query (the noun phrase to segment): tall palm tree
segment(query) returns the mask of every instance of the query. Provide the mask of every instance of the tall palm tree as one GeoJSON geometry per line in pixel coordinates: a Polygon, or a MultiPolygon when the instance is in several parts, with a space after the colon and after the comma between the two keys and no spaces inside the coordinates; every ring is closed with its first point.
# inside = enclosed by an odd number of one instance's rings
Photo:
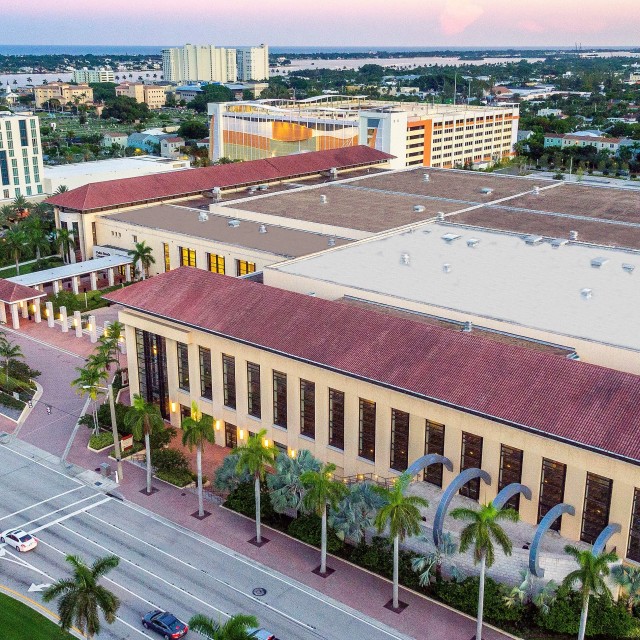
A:
{"type": "Polygon", "coordinates": [[[194,446],[196,447],[197,473],[198,497],[198,513],[199,517],[204,517],[202,478],[202,451],[207,442],[213,444],[215,443],[215,432],[213,426],[213,418],[199,411],[197,404],[194,400],[191,410],[191,416],[184,419],[182,423],[183,434],[182,435],[182,443],[191,451],[194,446]]]}
{"type": "Polygon", "coordinates": [[[0,339],[0,357],[4,358],[5,362],[5,371],[7,383],[8,383],[10,375],[10,364],[12,360],[16,360],[18,358],[25,358],[20,346],[10,341],[3,335],[0,339]]]}
{"type": "Polygon", "coordinates": [[[595,555],[590,549],[581,550],[574,546],[568,545],[563,549],[578,563],[579,568],[568,574],[563,580],[562,585],[574,590],[578,584],[582,600],[582,608],[579,627],[578,640],[584,640],[588,615],[589,600],[591,595],[597,595],[610,594],[608,587],[604,579],[610,572],[609,565],[618,559],[616,554],[612,552],[595,555]]]}
{"type": "Polygon", "coordinates": [[[50,248],[50,244],[42,222],[41,218],[34,216],[30,216],[25,225],[28,242],[32,249],[35,249],[36,255],[36,259],[40,262],[42,251],[48,252],[50,248]]]}
{"type": "Polygon", "coordinates": [[[64,263],[69,263],[71,250],[74,244],[74,233],[66,227],[61,227],[55,230],[55,243],[63,257],[64,263]]]}
{"type": "Polygon", "coordinates": [[[15,220],[15,211],[12,205],[8,204],[0,207],[0,225],[8,225],[11,221],[15,220]]]}
{"type": "Polygon", "coordinates": [[[629,613],[632,613],[634,606],[640,605],[640,568],[626,565],[619,565],[613,568],[611,572],[615,582],[620,586],[627,596],[627,605],[629,613]]]}
{"type": "Polygon", "coordinates": [[[384,499],[385,503],[378,512],[375,519],[375,524],[379,533],[383,532],[388,525],[393,542],[393,587],[392,608],[399,609],[399,543],[408,537],[418,535],[420,531],[421,514],[419,508],[428,506],[427,500],[419,496],[405,496],[404,493],[411,481],[411,477],[404,472],[395,481],[391,488],[383,487],[375,487],[375,491],[384,499]]]}
{"type": "Polygon", "coordinates": [[[104,368],[93,365],[88,360],[84,367],[76,368],[79,376],[71,382],[71,385],[76,388],[76,392],[81,396],[88,395],[93,404],[94,433],[97,434],[99,430],[99,426],[97,418],[97,403],[99,392],[99,387],[107,380],[107,374],[104,368]]]}
{"type": "Polygon", "coordinates": [[[129,250],[128,253],[135,265],[139,266],[139,270],[141,274],[141,278],[144,280],[151,265],[155,263],[155,259],[152,254],[152,248],[146,245],[145,241],[135,243],[133,250],[129,250]]]}
{"type": "Polygon", "coordinates": [[[255,638],[252,630],[259,626],[259,622],[255,616],[240,614],[233,615],[227,622],[223,624],[201,614],[198,614],[191,617],[188,623],[189,628],[194,631],[211,640],[251,640],[255,638]]]}
{"type": "Polygon", "coordinates": [[[277,448],[265,441],[266,429],[263,429],[256,434],[248,437],[247,442],[233,449],[233,453],[238,454],[238,458],[237,469],[238,473],[248,472],[254,478],[254,482],[256,513],[256,544],[260,545],[262,542],[261,534],[260,497],[260,490],[261,482],[264,478],[267,468],[274,465],[275,458],[278,452],[277,448]]]}
{"type": "Polygon", "coordinates": [[[28,243],[28,238],[26,233],[20,228],[16,226],[16,227],[7,230],[3,238],[5,252],[14,259],[16,267],[16,274],[20,275],[20,259],[25,251],[28,243]]]}
{"type": "Polygon", "coordinates": [[[302,499],[302,504],[305,509],[313,511],[321,517],[321,555],[320,574],[325,575],[327,571],[326,563],[327,549],[327,504],[335,509],[340,501],[348,494],[348,488],[341,482],[332,478],[336,468],[335,464],[330,463],[325,465],[317,471],[312,470],[306,471],[302,474],[300,480],[306,492],[302,499]]]}
{"type": "Polygon", "coordinates": [[[20,195],[15,197],[12,204],[17,213],[22,213],[29,210],[30,205],[28,201],[24,196],[20,195]]]}
{"type": "Polygon", "coordinates": [[[518,512],[512,509],[497,509],[492,503],[480,506],[479,511],[463,507],[457,508],[451,511],[451,516],[456,519],[470,522],[461,531],[459,552],[464,553],[473,546],[474,563],[480,563],[480,574],[476,636],[476,640],[481,640],[483,619],[485,575],[486,568],[493,565],[495,558],[494,541],[501,547],[505,555],[511,555],[512,549],[511,541],[498,522],[500,520],[518,521],[519,517],[518,512]]]}
{"type": "Polygon", "coordinates": [[[99,613],[101,611],[107,624],[111,624],[115,621],[120,602],[119,598],[104,587],[98,583],[99,579],[118,566],[119,558],[113,555],[97,559],[91,566],[87,565],[80,557],[73,555],[68,555],[65,560],[72,566],[72,577],[68,579],[61,579],[47,588],[43,593],[43,601],[48,602],[58,598],[58,612],[60,619],[59,623],[62,629],[68,631],[74,625],[90,639],[99,634],[101,629],[99,613]]]}
{"type": "Polygon", "coordinates": [[[69,191],[69,188],[65,185],[59,185],[55,191],[54,190],[54,195],[58,195],[69,191]]]}
{"type": "Polygon", "coordinates": [[[145,401],[141,395],[136,394],[133,399],[133,403],[125,415],[124,421],[126,426],[130,428],[135,439],[140,440],[144,434],[146,454],[146,490],[147,494],[151,494],[152,490],[151,483],[151,476],[152,472],[151,459],[150,434],[164,429],[164,421],[158,407],[145,401]]]}

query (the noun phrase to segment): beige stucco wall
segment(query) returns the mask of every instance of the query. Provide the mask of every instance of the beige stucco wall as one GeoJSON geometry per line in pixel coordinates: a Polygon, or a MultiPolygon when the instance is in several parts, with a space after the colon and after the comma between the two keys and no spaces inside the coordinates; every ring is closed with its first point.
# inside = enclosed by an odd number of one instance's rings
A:
{"type": "MultiPolygon", "coordinates": [[[[610,546],[616,546],[620,556],[626,552],[634,487],[640,487],[640,467],[570,445],[556,441],[396,391],[253,347],[129,311],[122,311],[119,318],[127,327],[126,334],[132,392],[138,392],[134,327],[162,335],[166,338],[169,391],[169,399],[177,405],[171,416],[172,425],[179,426],[179,404],[188,406],[195,400],[203,412],[236,425],[240,429],[256,432],[264,427],[268,438],[295,450],[308,449],[319,459],[336,464],[340,474],[372,473],[385,478],[398,474],[389,468],[391,419],[391,408],[410,413],[409,463],[424,454],[425,419],[445,424],[445,454],[453,462],[453,472],[444,471],[444,487],[460,472],[462,431],[483,437],[483,468],[491,474],[491,486],[481,485],[480,501],[487,502],[497,494],[501,443],[524,451],[522,482],[532,489],[532,501],[521,500],[520,515],[525,522],[536,524],[542,457],[567,464],[565,501],[575,505],[575,517],[563,516],[561,534],[569,539],[578,540],[580,536],[586,473],[591,472],[613,480],[610,521],[622,524],[622,533],[612,537],[610,546]],[[376,463],[358,457],[358,398],[376,401],[376,463]],[[328,446],[328,388],[345,392],[345,451],[328,446]],[[316,382],[316,433],[314,441],[299,434],[299,382],[300,378],[316,382]],[[272,396],[272,370],[287,373],[288,426],[286,430],[273,425],[272,396]],[[248,361],[259,364],[261,369],[262,420],[247,415],[247,386],[246,365],[248,361]],[[222,406],[222,353],[236,357],[236,379],[237,411],[222,406]],[[212,351],[213,402],[200,398],[198,344],[212,351]],[[177,384],[176,339],[189,345],[191,393],[180,391],[177,384]]],[[[221,431],[218,443],[224,444],[224,435],[221,431]]]]}

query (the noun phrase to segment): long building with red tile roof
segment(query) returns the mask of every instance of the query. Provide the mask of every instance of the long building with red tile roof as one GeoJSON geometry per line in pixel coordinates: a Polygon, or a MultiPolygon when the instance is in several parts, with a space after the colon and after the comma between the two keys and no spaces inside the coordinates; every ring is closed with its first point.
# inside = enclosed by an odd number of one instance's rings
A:
{"type": "Polygon", "coordinates": [[[321,460],[334,463],[344,475],[369,473],[388,478],[427,452],[448,456],[454,470],[439,476],[442,487],[463,469],[478,466],[491,473],[491,486],[471,483],[463,495],[483,501],[491,500],[506,477],[531,487],[533,499],[520,505],[522,519],[534,523],[562,498],[576,507],[576,517],[563,519],[562,534],[593,543],[592,532],[612,521],[623,523],[623,532],[614,540],[620,550],[629,548],[628,558],[640,559],[640,541],[629,538],[629,528],[640,530],[640,512],[633,515],[633,505],[640,504],[640,376],[571,360],[553,353],[538,351],[408,319],[190,268],[181,268],[105,296],[125,309],[119,314],[127,329],[131,389],[158,403],[172,421],[179,425],[178,404],[187,407],[195,400],[204,412],[224,421],[227,444],[261,429],[284,450],[308,449],[321,460]],[[190,384],[179,378],[177,353],[190,361],[190,384]],[[192,372],[211,371],[211,386],[192,372]],[[593,502],[597,484],[600,504],[593,502]]]}

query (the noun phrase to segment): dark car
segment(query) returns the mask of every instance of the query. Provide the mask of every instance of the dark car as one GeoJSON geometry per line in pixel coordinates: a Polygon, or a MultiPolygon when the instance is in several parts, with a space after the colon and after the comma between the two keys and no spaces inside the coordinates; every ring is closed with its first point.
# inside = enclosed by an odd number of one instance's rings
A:
{"type": "Polygon", "coordinates": [[[150,629],[160,634],[166,640],[176,640],[185,636],[188,630],[188,626],[170,613],[159,610],[155,610],[146,614],[142,619],[142,624],[145,628],[150,629]]]}
{"type": "Polygon", "coordinates": [[[248,629],[249,635],[257,640],[277,640],[275,635],[264,629],[260,628],[260,629],[252,628],[248,629]]]}

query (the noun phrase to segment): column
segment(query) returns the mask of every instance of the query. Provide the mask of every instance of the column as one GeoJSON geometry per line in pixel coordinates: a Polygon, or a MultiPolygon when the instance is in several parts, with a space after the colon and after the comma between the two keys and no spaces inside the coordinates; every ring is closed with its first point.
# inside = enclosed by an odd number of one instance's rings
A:
{"type": "Polygon", "coordinates": [[[107,268],[108,282],[109,286],[112,287],[115,285],[114,268],[109,268],[108,270],[107,268]]]}
{"type": "Polygon", "coordinates": [[[53,289],[54,295],[57,295],[59,293],[60,289],[60,281],[58,280],[54,280],[52,284],[53,284],[53,289]]]}
{"type": "Polygon", "coordinates": [[[132,266],[131,264],[127,264],[125,267],[126,273],[126,280],[127,282],[131,282],[132,280],[132,266]]]}
{"type": "Polygon", "coordinates": [[[0,322],[5,323],[6,325],[7,320],[6,307],[4,302],[0,302],[0,322]]]}
{"type": "Polygon", "coordinates": [[[62,332],[68,332],[69,327],[68,326],[68,321],[67,310],[65,306],[61,306],[60,309],[60,318],[62,326],[62,332]]]}
{"type": "Polygon", "coordinates": [[[17,303],[10,304],[10,308],[12,320],[12,325],[15,330],[19,329],[20,323],[17,303]]]}
{"type": "Polygon", "coordinates": [[[20,303],[21,314],[24,319],[28,318],[29,310],[28,306],[28,302],[29,301],[25,300],[20,303]]]}
{"type": "Polygon", "coordinates": [[[79,277],[77,276],[72,276],[71,280],[73,293],[77,295],[79,292],[79,277]]]}
{"type": "Polygon", "coordinates": [[[36,323],[40,323],[41,321],[41,312],[40,299],[39,298],[33,300],[34,310],[34,319],[36,323]]]}
{"type": "Polygon", "coordinates": [[[108,335],[109,327],[111,323],[109,321],[105,320],[103,326],[103,334],[106,338],[108,335]]]}
{"type": "Polygon", "coordinates": [[[74,321],[75,331],[76,337],[80,338],[83,336],[82,323],[81,315],[80,311],[74,311],[74,321]]]}
{"type": "Polygon", "coordinates": [[[97,273],[95,272],[91,272],[90,275],[91,290],[97,290],[98,286],[97,285],[97,273]]]}
{"type": "Polygon", "coordinates": [[[46,311],[46,315],[48,327],[53,328],[55,325],[55,320],[52,302],[48,301],[45,304],[46,311]]]}
{"type": "Polygon", "coordinates": [[[97,343],[97,334],[96,319],[94,315],[89,315],[89,327],[90,339],[91,343],[97,343]]]}

